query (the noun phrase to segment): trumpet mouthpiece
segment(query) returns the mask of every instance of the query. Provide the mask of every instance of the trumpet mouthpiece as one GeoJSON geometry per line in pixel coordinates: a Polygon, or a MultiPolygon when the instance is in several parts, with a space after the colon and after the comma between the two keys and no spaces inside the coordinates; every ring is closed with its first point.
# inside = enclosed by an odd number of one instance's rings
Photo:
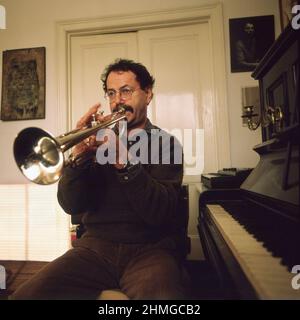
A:
{"type": "Polygon", "coordinates": [[[128,111],[132,113],[133,113],[133,108],[130,106],[123,104],[124,105],[119,105],[117,106],[115,111],[117,112],[123,110],[128,111]]]}

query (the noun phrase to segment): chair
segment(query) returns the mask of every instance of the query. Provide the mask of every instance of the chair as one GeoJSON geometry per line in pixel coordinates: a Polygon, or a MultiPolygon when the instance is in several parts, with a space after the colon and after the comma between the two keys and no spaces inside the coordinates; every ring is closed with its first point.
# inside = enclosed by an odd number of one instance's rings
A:
{"type": "MultiPolygon", "coordinates": [[[[178,206],[178,211],[182,219],[181,223],[185,226],[182,230],[182,236],[184,241],[182,241],[184,248],[180,248],[184,254],[184,258],[190,253],[191,249],[191,242],[188,236],[189,207],[189,198],[188,185],[182,185],[181,187],[178,206]]],[[[102,291],[98,298],[100,300],[130,300],[123,292],[118,289],[113,288],[111,289],[102,291]]],[[[75,227],[75,233],[76,233],[74,238],[79,239],[85,231],[84,225],[81,222],[83,214],[71,215],[71,222],[75,227]]]]}

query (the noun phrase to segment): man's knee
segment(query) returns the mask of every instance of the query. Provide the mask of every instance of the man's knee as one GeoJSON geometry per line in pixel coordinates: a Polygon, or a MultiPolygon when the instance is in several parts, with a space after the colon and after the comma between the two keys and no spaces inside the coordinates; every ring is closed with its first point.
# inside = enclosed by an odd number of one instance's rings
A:
{"type": "Polygon", "coordinates": [[[160,300],[169,299],[186,299],[189,294],[189,278],[187,273],[184,269],[178,262],[178,261],[171,256],[162,254],[155,257],[154,256],[143,261],[137,261],[136,264],[132,264],[124,274],[121,280],[121,289],[132,299],[156,299],[160,300]]]}
{"type": "Polygon", "coordinates": [[[44,292],[45,286],[41,283],[38,282],[33,279],[32,279],[28,281],[27,281],[20,286],[16,291],[12,293],[9,297],[10,300],[33,300],[42,299],[46,299],[49,297],[44,296],[44,292]]]}

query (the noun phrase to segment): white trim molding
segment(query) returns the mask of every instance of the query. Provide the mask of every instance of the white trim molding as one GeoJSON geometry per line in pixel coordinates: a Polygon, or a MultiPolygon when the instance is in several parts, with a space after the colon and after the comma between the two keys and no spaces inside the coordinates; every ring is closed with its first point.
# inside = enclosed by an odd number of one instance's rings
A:
{"type": "Polygon", "coordinates": [[[105,16],[97,18],[66,21],[57,22],[57,44],[58,88],[58,128],[60,133],[70,130],[69,126],[70,108],[71,104],[70,97],[70,70],[69,66],[71,53],[70,50],[70,39],[75,36],[83,35],[102,34],[121,32],[137,31],[152,28],[168,27],[172,26],[187,25],[195,23],[208,23],[209,25],[211,44],[211,51],[213,59],[213,68],[212,72],[213,80],[213,103],[214,107],[213,114],[215,125],[214,139],[217,146],[216,151],[216,159],[210,159],[217,164],[218,168],[230,166],[230,149],[229,128],[226,86],[226,79],[225,56],[223,26],[222,3],[207,5],[207,6],[183,8],[174,10],[154,11],[131,15],[121,15],[105,16]],[[61,111],[66,109],[66,113],[61,111]]]}

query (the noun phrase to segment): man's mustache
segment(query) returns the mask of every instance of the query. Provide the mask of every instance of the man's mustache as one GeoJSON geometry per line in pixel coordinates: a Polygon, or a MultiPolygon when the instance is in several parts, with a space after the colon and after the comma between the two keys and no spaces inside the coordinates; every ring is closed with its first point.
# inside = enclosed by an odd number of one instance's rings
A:
{"type": "Polygon", "coordinates": [[[132,114],[134,110],[133,109],[131,106],[123,104],[118,104],[113,110],[113,112],[117,112],[118,111],[122,109],[120,108],[126,109],[124,110],[131,112],[132,114]]]}

